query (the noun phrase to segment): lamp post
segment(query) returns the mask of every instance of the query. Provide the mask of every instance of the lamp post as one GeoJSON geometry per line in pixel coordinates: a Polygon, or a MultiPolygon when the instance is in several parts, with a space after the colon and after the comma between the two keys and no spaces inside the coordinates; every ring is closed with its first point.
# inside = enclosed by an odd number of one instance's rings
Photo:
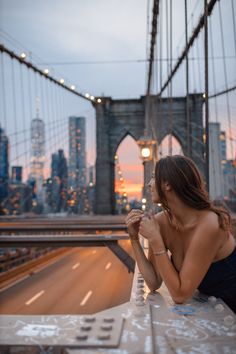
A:
{"type": "Polygon", "coordinates": [[[156,161],[157,157],[157,144],[156,140],[153,140],[151,136],[148,135],[147,129],[145,129],[144,132],[144,136],[141,136],[137,143],[140,149],[140,158],[142,159],[144,168],[144,183],[142,199],[143,199],[147,200],[145,204],[143,204],[143,208],[147,209],[149,208],[151,204],[151,200],[149,191],[148,186],[149,181],[150,181],[154,166],[154,162],[156,161]]]}

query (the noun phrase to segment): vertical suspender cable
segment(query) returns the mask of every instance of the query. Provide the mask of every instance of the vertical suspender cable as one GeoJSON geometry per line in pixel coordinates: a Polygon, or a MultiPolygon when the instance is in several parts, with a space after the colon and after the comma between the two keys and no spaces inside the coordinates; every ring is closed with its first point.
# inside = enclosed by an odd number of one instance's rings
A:
{"type": "MultiPolygon", "coordinates": [[[[166,2],[166,50],[167,56],[166,66],[167,72],[167,77],[169,77],[169,71],[170,67],[169,60],[169,17],[168,0],[166,2]]],[[[169,83],[167,87],[167,92],[168,110],[167,114],[168,114],[168,153],[170,155],[172,155],[172,139],[170,121],[170,87],[169,83]]]]}
{"type": "MultiPolygon", "coordinates": [[[[194,43],[193,46],[193,58],[192,63],[193,79],[192,92],[196,92],[196,80],[195,65],[194,50],[196,43],[194,43]]],[[[191,27],[194,28],[193,16],[193,12],[191,15],[191,27]]]]}
{"type": "MultiPolygon", "coordinates": [[[[172,90],[172,81],[171,79],[169,86],[170,103],[169,107],[170,111],[170,155],[172,155],[172,151],[173,147],[172,145],[172,141],[173,135],[172,137],[173,129],[173,109],[172,90]]],[[[172,35],[172,19],[173,21],[172,14],[172,0],[170,0],[170,60],[169,64],[170,70],[169,68],[169,73],[172,72],[172,58],[173,54],[172,35]]]]}
{"type": "Polygon", "coordinates": [[[209,115],[208,94],[208,11],[207,0],[204,0],[204,48],[205,68],[205,156],[206,166],[205,164],[206,172],[206,183],[208,191],[209,191],[209,115]]]}
{"type": "Polygon", "coordinates": [[[16,161],[17,166],[19,163],[19,157],[18,134],[17,119],[16,102],[16,91],[15,82],[15,78],[14,63],[12,58],[11,62],[12,76],[12,84],[13,102],[13,113],[14,117],[15,133],[15,155],[16,153],[15,157],[16,158],[11,161],[16,161]]]}
{"type": "Polygon", "coordinates": [[[231,0],[232,12],[233,30],[234,28],[234,42],[235,54],[236,56],[236,29],[235,20],[235,16],[234,5],[233,0],[231,0]]]}
{"type": "Polygon", "coordinates": [[[26,172],[29,167],[28,158],[27,160],[28,155],[27,148],[27,144],[26,127],[26,122],[25,105],[25,101],[24,88],[22,70],[22,65],[20,65],[20,78],[21,96],[22,106],[23,124],[24,144],[24,151],[25,165],[24,169],[26,172]]]}
{"type": "Polygon", "coordinates": [[[148,53],[149,47],[148,49],[149,37],[149,12],[150,4],[150,0],[148,0],[147,3],[147,15],[146,32],[146,56],[147,60],[146,65],[146,88],[148,84],[148,70],[149,64],[148,57],[148,53]]]}
{"type": "MultiPolygon", "coordinates": [[[[223,56],[223,63],[224,73],[225,85],[225,89],[228,90],[228,83],[226,66],[225,53],[224,39],[223,32],[222,15],[221,10],[221,6],[220,1],[218,6],[219,12],[220,25],[221,39],[223,56]]],[[[226,93],[227,113],[228,118],[229,130],[229,137],[230,143],[231,155],[232,161],[234,158],[233,139],[232,131],[231,118],[229,103],[229,96],[227,91],[226,93]]],[[[234,189],[236,186],[236,177],[234,176],[233,165],[231,166],[232,174],[232,175],[234,179],[234,189]]]]}
{"type": "Polygon", "coordinates": [[[2,52],[1,59],[1,63],[2,79],[2,85],[3,101],[3,113],[4,125],[4,129],[6,135],[7,133],[7,124],[6,107],[6,98],[5,85],[5,81],[4,72],[5,74],[4,65],[4,55],[2,52]]]}
{"type": "MultiPolygon", "coordinates": [[[[191,155],[190,146],[190,125],[189,106],[189,74],[188,51],[186,54],[186,124],[187,142],[187,151],[189,157],[191,155]]],[[[187,4],[187,0],[185,0],[185,44],[187,47],[188,39],[188,24],[187,20],[188,12],[187,4]]]]}
{"type": "Polygon", "coordinates": [[[51,135],[50,118],[49,106],[48,99],[49,101],[48,88],[48,81],[46,78],[44,81],[44,92],[46,111],[46,121],[47,143],[47,153],[46,162],[48,166],[48,168],[50,167],[51,149],[51,144],[50,146],[51,139],[51,135]]]}
{"type": "MultiPolygon", "coordinates": [[[[210,43],[211,50],[212,62],[213,82],[213,87],[215,93],[216,91],[216,80],[215,67],[214,50],[213,42],[212,27],[212,22],[210,19],[209,23],[210,43]]],[[[218,122],[218,112],[217,97],[214,97],[215,109],[215,114],[216,122],[218,122]]]]}
{"type": "MultiPolygon", "coordinates": [[[[162,84],[162,60],[163,50],[162,45],[163,27],[163,2],[161,2],[160,5],[160,44],[160,65],[159,63],[160,69],[159,76],[160,88],[161,90],[162,84]]],[[[160,106],[160,135],[162,138],[163,121],[162,102],[162,98],[160,94],[160,102],[159,100],[160,106]]],[[[162,140],[159,146],[159,152],[161,158],[163,154],[162,149],[162,140]]]]}
{"type": "Polygon", "coordinates": [[[202,84],[201,71],[200,56],[199,46],[199,42],[197,39],[196,44],[197,57],[198,71],[199,90],[201,93],[203,89],[202,88],[202,84]]]}

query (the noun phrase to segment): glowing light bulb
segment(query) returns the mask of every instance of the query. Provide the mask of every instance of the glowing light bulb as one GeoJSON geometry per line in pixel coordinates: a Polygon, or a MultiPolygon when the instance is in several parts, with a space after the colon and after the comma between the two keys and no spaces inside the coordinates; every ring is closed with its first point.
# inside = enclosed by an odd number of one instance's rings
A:
{"type": "Polygon", "coordinates": [[[62,78],[59,80],[60,84],[64,84],[65,80],[62,78]]]}
{"type": "Polygon", "coordinates": [[[49,69],[45,68],[47,69],[44,69],[44,74],[48,75],[49,73],[49,69]]]}
{"type": "Polygon", "coordinates": [[[24,60],[26,57],[26,53],[22,52],[20,55],[20,58],[24,60]]]}
{"type": "Polygon", "coordinates": [[[141,152],[143,158],[148,158],[149,157],[151,153],[150,148],[145,147],[145,148],[142,149],[141,152]]]}
{"type": "Polygon", "coordinates": [[[75,88],[75,85],[72,85],[70,86],[71,90],[75,90],[76,86],[75,88]]]}

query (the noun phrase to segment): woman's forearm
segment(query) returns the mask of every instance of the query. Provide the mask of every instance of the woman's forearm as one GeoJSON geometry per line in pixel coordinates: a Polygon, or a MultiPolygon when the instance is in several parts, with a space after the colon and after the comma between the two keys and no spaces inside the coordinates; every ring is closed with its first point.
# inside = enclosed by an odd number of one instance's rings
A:
{"type": "Polygon", "coordinates": [[[183,302],[178,299],[182,299],[181,288],[181,283],[180,278],[178,273],[174,268],[172,263],[171,262],[167,253],[162,253],[159,251],[164,249],[164,245],[160,245],[160,243],[158,243],[152,242],[151,245],[154,255],[156,254],[154,264],[154,268],[158,269],[159,272],[172,297],[175,302],[183,302]]]}
{"type": "Polygon", "coordinates": [[[155,271],[151,262],[148,260],[138,239],[134,240],[131,239],[131,243],[134,251],[135,257],[139,270],[143,276],[146,283],[150,290],[153,291],[157,289],[161,286],[162,281],[159,275],[155,271]]]}

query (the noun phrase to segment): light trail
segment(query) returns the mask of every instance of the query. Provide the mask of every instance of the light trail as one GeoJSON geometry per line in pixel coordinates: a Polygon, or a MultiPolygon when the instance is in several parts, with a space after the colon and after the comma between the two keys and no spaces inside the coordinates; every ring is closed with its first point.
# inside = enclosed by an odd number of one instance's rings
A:
{"type": "Polygon", "coordinates": [[[107,263],[107,264],[105,268],[105,270],[108,270],[110,268],[111,264],[111,262],[107,263]]]}
{"type": "Polygon", "coordinates": [[[91,289],[86,295],[80,304],[80,306],[84,306],[92,294],[92,293],[91,289]]]}
{"type": "Polygon", "coordinates": [[[42,290],[34,296],[25,303],[25,305],[29,305],[37,299],[42,295],[43,295],[45,291],[43,290],[42,290]]]}
{"type": "Polygon", "coordinates": [[[72,268],[72,270],[74,270],[81,265],[79,264],[81,263],[76,263],[72,268]]]}

